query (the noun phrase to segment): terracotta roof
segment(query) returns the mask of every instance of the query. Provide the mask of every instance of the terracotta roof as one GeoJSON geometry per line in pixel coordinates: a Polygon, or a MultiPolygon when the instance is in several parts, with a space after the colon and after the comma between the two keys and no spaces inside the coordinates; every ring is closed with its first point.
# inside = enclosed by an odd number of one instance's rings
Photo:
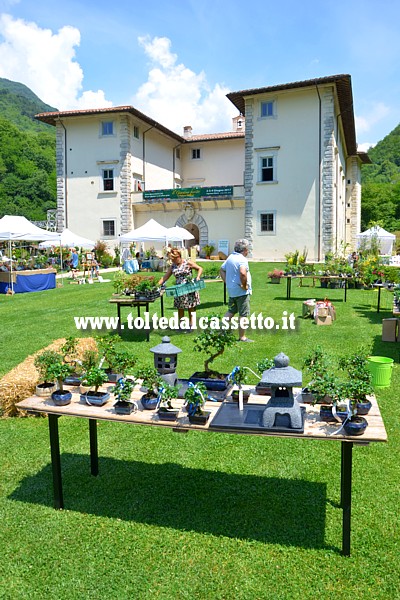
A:
{"type": "Polygon", "coordinates": [[[295,89],[309,87],[316,87],[328,84],[334,84],[336,87],[339,105],[340,117],[342,121],[348,155],[357,155],[357,149],[355,131],[351,76],[347,74],[342,74],[308,80],[259,88],[238,91],[227,94],[227,98],[237,107],[241,114],[245,115],[245,97],[261,94],[272,93],[285,90],[295,89]]]}
{"type": "Polygon", "coordinates": [[[185,138],[185,142],[193,142],[219,140],[229,139],[236,138],[244,138],[246,133],[242,132],[230,132],[210,134],[191,135],[191,137],[185,138]]]}
{"type": "Polygon", "coordinates": [[[60,111],[42,113],[35,115],[35,118],[39,120],[55,126],[57,121],[57,120],[72,117],[77,117],[97,114],[104,115],[115,113],[127,112],[162,132],[168,136],[173,138],[182,143],[185,141],[183,137],[168,129],[156,121],[150,118],[133,107],[131,106],[118,106],[116,107],[100,108],[80,110],[60,111]]]}

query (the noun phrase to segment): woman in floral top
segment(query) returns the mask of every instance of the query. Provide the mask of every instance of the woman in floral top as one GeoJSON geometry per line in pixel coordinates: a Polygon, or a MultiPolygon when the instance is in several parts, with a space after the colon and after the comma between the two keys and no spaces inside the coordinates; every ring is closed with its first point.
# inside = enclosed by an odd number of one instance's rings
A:
{"type": "MultiPolygon", "coordinates": [[[[160,285],[164,284],[173,274],[176,279],[176,284],[185,284],[192,279],[192,270],[196,270],[196,282],[200,279],[203,269],[193,261],[183,259],[181,252],[178,248],[172,248],[168,255],[171,261],[171,265],[158,283],[160,285]]],[[[190,326],[194,325],[193,315],[197,307],[200,303],[199,293],[196,291],[180,296],[174,298],[174,306],[178,312],[179,322],[183,318],[185,309],[188,310],[190,326]]]]}

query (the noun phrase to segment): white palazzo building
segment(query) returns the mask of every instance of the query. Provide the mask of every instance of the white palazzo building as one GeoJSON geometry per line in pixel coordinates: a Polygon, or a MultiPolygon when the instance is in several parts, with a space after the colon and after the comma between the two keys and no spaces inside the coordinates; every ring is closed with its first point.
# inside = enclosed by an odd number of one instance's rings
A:
{"type": "Polygon", "coordinates": [[[307,248],[309,260],[322,260],[327,252],[339,250],[345,244],[356,245],[356,236],[360,231],[361,188],[360,167],[362,162],[369,162],[368,155],[357,151],[350,75],[338,75],[311,80],[230,93],[228,97],[238,109],[231,132],[195,135],[190,126],[185,126],[182,137],[130,106],[99,109],[42,113],[36,118],[57,127],[57,213],[59,230],[68,227],[85,238],[106,240],[111,248],[118,243],[119,235],[142,225],[151,218],[168,227],[179,225],[185,227],[195,235],[194,244],[218,246],[219,242],[228,240],[230,251],[236,238],[245,237],[251,241],[253,259],[282,260],[287,252],[307,248]]]}

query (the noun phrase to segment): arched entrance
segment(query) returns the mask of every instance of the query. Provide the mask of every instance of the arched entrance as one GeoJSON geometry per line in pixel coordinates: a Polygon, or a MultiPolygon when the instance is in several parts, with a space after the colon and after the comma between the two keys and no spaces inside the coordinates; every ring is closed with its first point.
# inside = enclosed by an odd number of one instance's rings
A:
{"type": "Polygon", "coordinates": [[[208,244],[208,227],[206,222],[202,216],[196,213],[189,219],[186,214],[182,214],[176,222],[176,226],[184,227],[189,231],[195,236],[195,240],[190,240],[191,244],[189,245],[198,245],[202,248],[203,246],[208,244]],[[196,228],[192,231],[189,227],[196,228]]]}
{"type": "Polygon", "coordinates": [[[185,246],[188,248],[199,245],[199,243],[200,235],[198,226],[193,223],[189,223],[184,226],[185,229],[191,233],[194,237],[194,239],[188,240],[185,242],[185,246]]]}

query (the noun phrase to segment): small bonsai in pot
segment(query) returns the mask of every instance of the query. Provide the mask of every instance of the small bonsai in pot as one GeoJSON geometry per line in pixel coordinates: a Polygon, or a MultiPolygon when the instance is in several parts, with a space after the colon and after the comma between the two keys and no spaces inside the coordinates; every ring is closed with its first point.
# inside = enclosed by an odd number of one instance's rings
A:
{"type": "Polygon", "coordinates": [[[63,362],[63,356],[57,352],[53,363],[49,366],[48,375],[51,379],[57,381],[57,390],[51,394],[52,399],[57,406],[62,406],[69,404],[72,398],[72,394],[70,391],[64,390],[64,380],[70,375],[71,375],[74,369],[72,365],[63,362]]]}
{"type": "Polygon", "coordinates": [[[66,385],[70,385],[75,386],[80,385],[80,377],[78,363],[79,365],[78,350],[78,339],[72,336],[68,336],[59,351],[63,358],[63,362],[72,366],[73,367],[70,374],[66,377],[64,382],[66,385]]]}
{"type": "Polygon", "coordinates": [[[142,396],[141,401],[143,408],[147,410],[153,410],[157,408],[158,404],[159,389],[164,383],[158,371],[153,367],[141,367],[137,372],[137,377],[142,380],[142,387],[146,388],[146,393],[142,396]]]}
{"type": "Polygon", "coordinates": [[[307,387],[302,388],[302,402],[314,404],[316,402],[320,402],[331,403],[329,391],[334,383],[328,373],[332,371],[331,361],[327,353],[318,345],[308,354],[304,360],[303,366],[311,377],[307,387]]]}
{"type": "Polygon", "coordinates": [[[191,384],[190,382],[184,396],[186,408],[189,416],[189,421],[194,424],[206,424],[210,416],[210,412],[202,410],[207,400],[207,387],[203,383],[191,384]]]}
{"type": "Polygon", "coordinates": [[[117,348],[117,343],[120,338],[117,336],[106,338],[100,338],[99,343],[100,352],[103,355],[106,366],[105,370],[109,377],[108,381],[114,383],[123,376],[126,372],[134,367],[136,363],[136,357],[126,350],[122,348],[117,348]]]}
{"type": "Polygon", "coordinates": [[[238,388],[233,390],[231,395],[233,401],[241,403],[241,401],[246,402],[250,396],[251,390],[243,390],[242,386],[246,384],[249,380],[250,370],[245,367],[241,366],[236,366],[229,375],[229,380],[238,388]]]}
{"type": "Polygon", "coordinates": [[[220,322],[221,317],[217,315],[211,315],[208,323],[208,327],[202,331],[199,335],[194,338],[193,343],[194,350],[207,354],[207,356],[204,362],[204,368],[203,372],[196,372],[189,378],[192,383],[204,383],[209,390],[226,390],[228,383],[228,374],[222,374],[210,368],[211,363],[218,357],[223,355],[224,351],[228,348],[236,344],[236,336],[228,329],[217,329],[212,327],[212,319],[215,318],[220,322]]]}
{"type": "Polygon", "coordinates": [[[39,379],[40,383],[36,386],[36,395],[41,396],[50,396],[56,389],[56,385],[52,373],[51,368],[54,362],[56,362],[59,358],[58,353],[52,350],[45,350],[37,355],[34,360],[34,365],[39,373],[39,379]]]}
{"type": "Polygon", "coordinates": [[[283,276],[285,271],[278,269],[275,268],[267,274],[271,281],[271,283],[277,284],[275,283],[280,283],[280,280],[283,276]]]}
{"type": "Polygon", "coordinates": [[[101,386],[108,381],[108,376],[104,369],[94,366],[92,366],[83,377],[82,384],[88,386],[89,390],[85,393],[81,395],[81,399],[85,401],[87,404],[101,406],[106,403],[110,396],[109,392],[105,392],[99,391],[100,386],[101,386]]]}
{"type": "Polygon", "coordinates": [[[131,400],[131,395],[135,385],[135,380],[131,378],[121,377],[116,383],[114,387],[114,395],[116,399],[114,406],[115,410],[117,414],[130,414],[137,408],[137,404],[131,400]]]}
{"type": "Polygon", "coordinates": [[[165,420],[175,420],[179,413],[179,409],[173,407],[171,402],[173,398],[177,398],[180,386],[173,386],[165,382],[159,389],[159,398],[158,396],[159,404],[158,415],[160,419],[165,420]]]}
{"type": "Polygon", "coordinates": [[[372,385],[372,376],[367,365],[367,352],[362,349],[350,355],[341,358],[339,362],[340,368],[346,372],[348,377],[348,398],[355,403],[358,415],[367,415],[372,405],[368,397],[374,394],[374,389],[372,385]]]}
{"type": "MultiPolygon", "coordinates": [[[[274,360],[267,357],[256,363],[256,369],[259,375],[262,377],[264,372],[274,367],[275,365],[274,360]]],[[[256,388],[256,393],[259,395],[271,395],[271,388],[268,384],[267,386],[262,380],[257,383],[256,388]]]]}

